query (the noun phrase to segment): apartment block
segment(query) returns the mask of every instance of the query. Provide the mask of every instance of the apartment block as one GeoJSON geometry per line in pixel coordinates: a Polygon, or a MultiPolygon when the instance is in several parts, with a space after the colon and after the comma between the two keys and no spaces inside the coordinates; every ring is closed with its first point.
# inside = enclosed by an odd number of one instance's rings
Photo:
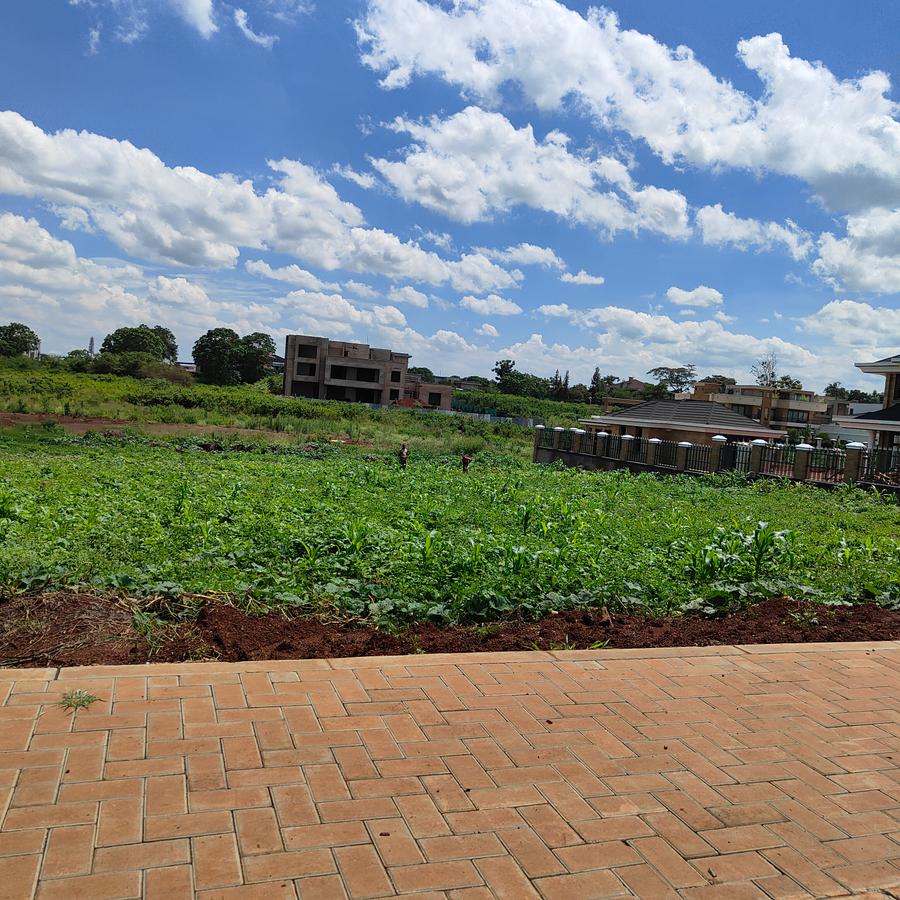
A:
{"type": "Polygon", "coordinates": [[[429,384],[408,373],[409,354],[353,342],[335,341],[319,336],[289,335],[286,340],[284,378],[284,396],[384,405],[396,404],[449,409],[453,389],[445,385],[429,384]]]}
{"type": "Polygon", "coordinates": [[[827,421],[828,406],[825,398],[819,397],[812,391],[755,385],[741,385],[712,381],[696,383],[692,399],[719,403],[738,413],[754,420],[764,427],[789,428],[802,428],[827,421]]]}

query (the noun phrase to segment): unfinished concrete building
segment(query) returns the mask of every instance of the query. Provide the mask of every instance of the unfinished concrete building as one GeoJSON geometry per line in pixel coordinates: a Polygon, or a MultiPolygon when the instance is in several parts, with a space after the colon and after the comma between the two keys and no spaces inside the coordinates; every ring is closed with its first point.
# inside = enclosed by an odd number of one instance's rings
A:
{"type": "Polygon", "coordinates": [[[284,380],[284,395],[288,396],[383,405],[412,401],[417,405],[450,410],[452,390],[449,386],[426,383],[408,373],[409,354],[353,342],[335,341],[319,336],[289,335],[286,340],[284,380]]]}

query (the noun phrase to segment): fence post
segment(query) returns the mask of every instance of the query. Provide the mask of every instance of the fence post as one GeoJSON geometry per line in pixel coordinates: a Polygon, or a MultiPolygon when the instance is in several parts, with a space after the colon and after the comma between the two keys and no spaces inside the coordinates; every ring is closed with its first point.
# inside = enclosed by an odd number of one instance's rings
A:
{"type": "Polygon", "coordinates": [[[711,439],[712,442],[709,459],[709,472],[714,473],[720,472],[722,448],[728,439],[722,435],[714,435],[711,439]]]}
{"type": "Polygon", "coordinates": [[[635,438],[631,435],[623,434],[621,437],[619,456],[619,460],[626,460],[629,458],[631,451],[631,443],[635,438]]]}
{"type": "Polygon", "coordinates": [[[553,429],[554,433],[553,438],[553,449],[559,450],[561,446],[562,433],[564,430],[562,427],[558,426],[553,429]]]}
{"type": "Polygon", "coordinates": [[[535,426],[535,431],[534,448],[536,453],[538,449],[542,447],[543,443],[543,437],[545,429],[545,426],[541,425],[535,426]]]}
{"type": "Polygon", "coordinates": [[[655,466],[657,457],[658,448],[662,441],[660,438],[650,438],[647,443],[647,449],[646,462],[648,466],[655,466]]]}
{"type": "Polygon", "coordinates": [[[810,466],[811,452],[814,448],[811,444],[805,443],[800,443],[795,446],[795,452],[793,468],[793,479],[806,482],[810,466]]]}
{"type": "Polygon", "coordinates": [[[682,441],[677,444],[676,451],[676,469],[679,471],[685,471],[687,467],[688,452],[692,445],[692,443],[687,441],[682,441]]]}
{"type": "Polygon", "coordinates": [[[572,429],[571,453],[582,453],[583,451],[582,447],[583,437],[586,433],[585,429],[576,428],[572,429]]]}
{"type": "Polygon", "coordinates": [[[749,474],[759,474],[761,468],[762,458],[762,451],[767,445],[766,441],[758,438],[750,442],[751,449],[748,470],[749,474]]]}
{"type": "Polygon", "coordinates": [[[858,481],[860,477],[863,457],[863,453],[866,449],[865,443],[857,442],[850,442],[845,446],[846,454],[845,458],[844,479],[845,482],[854,482],[858,481]]]}
{"type": "Polygon", "coordinates": [[[596,456],[605,457],[608,445],[609,432],[601,431],[597,433],[596,456]]]}

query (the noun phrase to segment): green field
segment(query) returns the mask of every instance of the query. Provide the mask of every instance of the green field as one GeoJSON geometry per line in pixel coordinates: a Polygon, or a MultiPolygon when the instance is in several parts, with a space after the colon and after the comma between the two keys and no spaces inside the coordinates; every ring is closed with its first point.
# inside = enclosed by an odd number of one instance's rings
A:
{"type": "Polygon", "coordinates": [[[3,592],[72,586],[136,597],[164,596],[188,614],[204,596],[224,595],[255,610],[278,605],[340,618],[363,617],[389,628],[416,620],[481,621],[516,615],[536,616],[569,605],[642,606],[659,613],[695,608],[713,614],[757,597],[785,594],[851,602],[874,598],[890,604],[900,600],[900,510],[894,500],[845,486],[835,492],[767,481],[752,483],[730,476],[660,478],[532,466],[519,454],[480,450],[467,476],[459,470],[459,457],[413,442],[410,469],[402,472],[389,452],[324,444],[261,445],[241,451],[209,452],[197,439],[161,442],[138,436],[76,438],[52,427],[0,431],[0,588],[3,592]]]}

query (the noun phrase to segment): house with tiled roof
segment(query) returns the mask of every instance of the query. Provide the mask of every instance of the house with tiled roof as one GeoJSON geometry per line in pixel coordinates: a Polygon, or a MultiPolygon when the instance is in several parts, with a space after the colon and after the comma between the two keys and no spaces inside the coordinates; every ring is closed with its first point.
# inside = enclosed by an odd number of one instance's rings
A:
{"type": "Polygon", "coordinates": [[[837,424],[869,433],[871,446],[886,450],[896,449],[900,450],[900,353],[874,362],[854,364],[861,371],[868,374],[884,375],[885,381],[883,408],[852,416],[837,416],[834,420],[837,424]]]}
{"type": "Polygon", "coordinates": [[[580,421],[581,427],[590,433],[605,432],[614,435],[630,435],[637,438],[657,438],[668,441],[699,443],[709,443],[713,435],[724,435],[730,442],[760,439],[771,441],[783,439],[787,431],[764,425],[719,403],[710,401],[665,399],[646,402],[611,414],[595,416],[580,421]]]}

